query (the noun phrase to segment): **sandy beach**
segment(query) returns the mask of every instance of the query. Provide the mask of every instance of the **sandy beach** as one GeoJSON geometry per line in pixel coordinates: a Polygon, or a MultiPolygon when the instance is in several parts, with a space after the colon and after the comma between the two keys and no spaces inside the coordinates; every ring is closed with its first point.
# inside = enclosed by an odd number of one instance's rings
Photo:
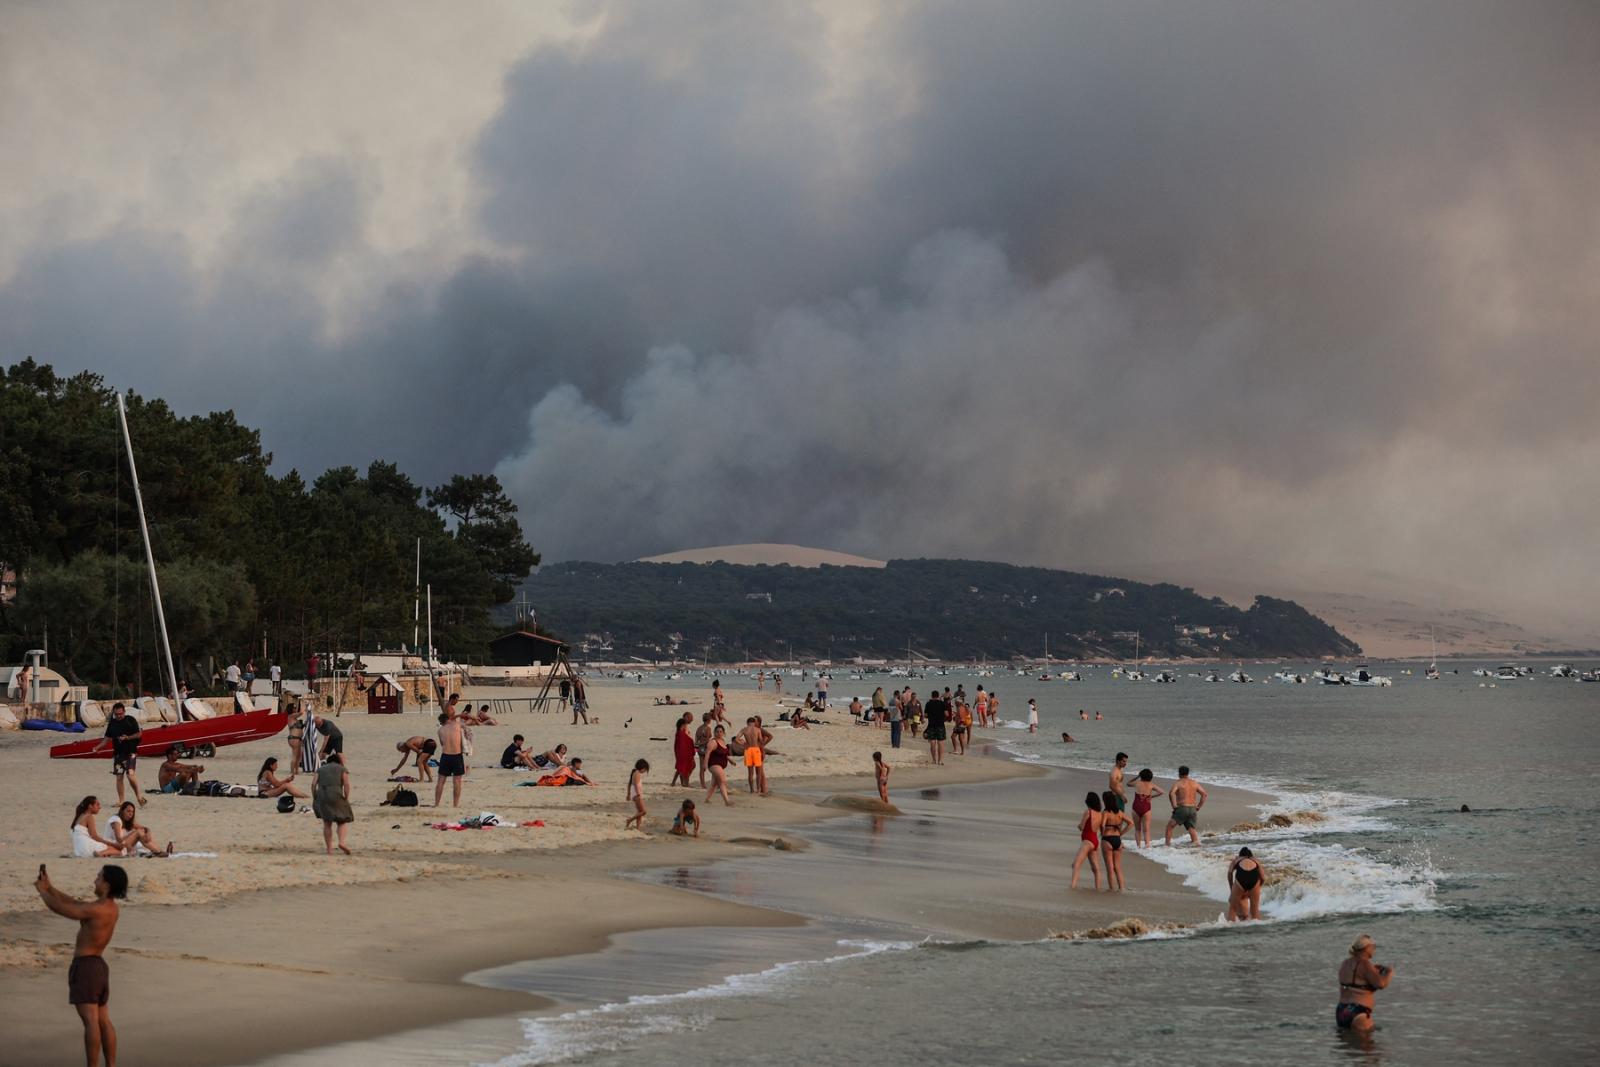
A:
{"type": "MultiPolygon", "coordinates": [[[[1041,774],[1035,767],[974,753],[934,768],[921,741],[889,751],[887,731],[855,726],[842,708],[828,716],[834,724],[802,732],[778,723],[770,767],[774,797],[752,798],[736,773],[735,807],[702,803],[703,837],[695,842],[664,833],[679,802],[700,792],[671,787],[671,724],[686,708],[655,707],[649,690],[597,685],[590,694],[598,723],[573,727],[562,714],[521,713],[475,731],[475,752],[459,815],[493,811],[508,825],[489,830],[438,831],[429,824],[446,816],[431,809],[432,787],[423,782],[421,809],[382,808],[398,741],[435,725],[426,715],[341,717],[353,787],[352,857],[325,856],[314,816],[278,813],[271,800],[154,796],[141,817],[158,838],[213,857],[126,860],[132,889],[108,957],[113,973],[112,1010],[127,1061],[196,1064],[257,1062],[272,1055],[462,1020],[535,1010],[546,1002],[527,993],[462,984],[461,976],[483,968],[598,949],[615,933],[664,927],[782,925],[801,921],[781,911],[743,906],[702,893],[614,877],[620,871],[777,854],[771,842],[783,836],[786,858],[805,852],[805,824],[833,816],[862,819],[861,811],[824,802],[831,796],[870,797],[870,752],[879,747],[890,754],[895,794],[1041,774]],[[593,789],[520,788],[534,775],[497,769],[499,752],[519,732],[536,751],[564,742],[601,786],[593,789]],[[644,833],[623,830],[625,773],[641,755],[653,764],[646,792],[652,818],[644,833]]],[[[0,1064],[72,1063],[81,1057],[78,1029],[62,990],[75,925],[46,912],[31,885],[38,863],[47,863],[58,888],[87,896],[97,863],[66,858],[72,807],[86,793],[99,795],[109,817],[115,792],[107,761],[50,761],[45,749],[60,736],[0,735],[0,780],[6,781],[13,819],[0,869],[0,987],[14,1031],[0,1064]]],[[[1059,771],[1060,832],[1025,863],[1058,876],[1025,879],[1014,906],[975,916],[950,904],[964,892],[961,871],[921,909],[923,926],[984,937],[1030,939],[1137,917],[1151,923],[1214,919],[1218,907],[1154,864],[1129,856],[1131,892],[1118,897],[1064,891],[1082,790],[1104,787],[1102,774],[1059,771]]],[[[204,777],[249,783],[266,755],[288,756],[283,736],[219,751],[204,777]]],[[[1219,789],[1206,809],[1207,826],[1221,829],[1254,816],[1251,794],[1219,789]]],[[[778,713],[771,694],[729,692],[730,718],[778,713]]],[[[158,760],[140,767],[151,787],[158,760]]]]}

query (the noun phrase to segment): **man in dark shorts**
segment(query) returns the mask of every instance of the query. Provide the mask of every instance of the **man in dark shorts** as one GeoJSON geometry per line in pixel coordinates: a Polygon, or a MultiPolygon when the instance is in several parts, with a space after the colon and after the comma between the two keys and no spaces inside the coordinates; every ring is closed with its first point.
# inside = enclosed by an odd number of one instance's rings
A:
{"type": "Polygon", "coordinates": [[[1200,846],[1200,836],[1197,824],[1198,814],[1207,798],[1207,791],[1189,776],[1190,770],[1188,766],[1179,766],[1178,779],[1168,791],[1169,802],[1173,807],[1165,833],[1165,842],[1170,848],[1174,829],[1179,828],[1186,830],[1195,846],[1200,846]]]}
{"type": "Polygon", "coordinates": [[[142,739],[142,729],[137,719],[126,713],[125,705],[119,701],[113,705],[111,719],[107,724],[105,737],[113,742],[112,772],[115,777],[119,804],[125,800],[125,778],[132,784],[135,797],[141,807],[147,803],[143,797],[136,776],[137,750],[142,739]]]}
{"type": "Polygon", "coordinates": [[[434,806],[438,807],[441,800],[446,779],[452,779],[453,806],[459,807],[465,766],[463,729],[455,706],[452,702],[441,716],[441,723],[438,733],[439,744],[438,765],[434,806]]]}
{"type": "Polygon", "coordinates": [[[1125,769],[1129,759],[1127,753],[1118,751],[1115,757],[1114,765],[1109,776],[1109,791],[1115,796],[1117,803],[1116,810],[1120,813],[1125,813],[1128,805],[1124,784],[1125,769]]]}
{"type": "Polygon", "coordinates": [[[946,735],[947,703],[940,697],[939,690],[932,691],[928,700],[923,709],[926,720],[923,730],[924,739],[928,742],[932,762],[936,765],[942,765],[946,735]]]}
{"type": "Polygon", "coordinates": [[[119,914],[117,901],[125,898],[128,884],[127,874],[121,866],[107,864],[101,868],[94,882],[95,899],[86,903],[61,892],[52,885],[42,863],[34,886],[50,911],[80,922],[73,959],[68,971],[69,1001],[77,1011],[83,1024],[85,1054],[89,1067],[96,1067],[103,1054],[108,1067],[114,1067],[117,1056],[117,1036],[109,1015],[109,970],[102,956],[114,933],[119,914]]]}
{"type": "Polygon", "coordinates": [[[339,727],[325,718],[319,717],[316,721],[316,730],[324,739],[321,750],[323,760],[335,753],[343,754],[343,746],[344,738],[339,727]]]}

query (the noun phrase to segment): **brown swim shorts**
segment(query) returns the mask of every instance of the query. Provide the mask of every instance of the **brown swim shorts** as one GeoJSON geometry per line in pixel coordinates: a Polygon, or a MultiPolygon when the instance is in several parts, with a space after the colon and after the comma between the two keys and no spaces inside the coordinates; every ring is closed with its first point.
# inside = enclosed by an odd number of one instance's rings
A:
{"type": "Polygon", "coordinates": [[[69,1004],[93,1004],[103,1006],[107,1004],[109,996],[109,968],[101,956],[82,956],[73,958],[68,970],[69,1004]]]}

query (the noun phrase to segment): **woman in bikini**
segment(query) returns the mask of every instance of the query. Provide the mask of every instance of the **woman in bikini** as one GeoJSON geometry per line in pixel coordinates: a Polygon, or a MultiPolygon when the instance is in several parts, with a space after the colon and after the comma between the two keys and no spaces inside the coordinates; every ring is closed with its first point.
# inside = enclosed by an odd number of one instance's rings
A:
{"type": "Polygon", "coordinates": [[[269,798],[285,795],[305,799],[308,795],[292,786],[293,772],[285,779],[278,778],[275,773],[278,763],[277,757],[268,757],[258,772],[257,784],[260,797],[269,798]]]}
{"type": "Polygon", "coordinates": [[[1154,783],[1151,769],[1143,768],[1134,783],[1135,794],[1132,802],[1133,824],[1135,831],[1136,845],[1140,847],[1151,847],[1152,799],[1164,794],[1163,790],[1154,783]]]}
{"type": "Polygon", "coordinates": [[[1249,847],[1243,847],[1228,868],[1227,878],[1229,887],[1228,921],[1260,920],[1260,891],[1265,881],[1264,871],[1249,847]]]}
{"type": "Polygon", "coordinates": [[[708,743],[706,758],[706,765],[711,775],[712,783],[706,794],[705,801],[709,802],[713,795],[720,792],[727,806],[733,806],[727,790],[726,777],[730,748],[725,739],[725,728],[717,724],[708,743]]]}
{"type": "Polygon", "coordinates": [[[1095,855],[1099,848],[1099,835],[1103,805],[1099,795],[1091,790],[1086,797],[1086,809],[1079,821],[1081,843],[1071,868],[1070,889],[1077,889],[1081,865],[1087,860],[1093,876],[1096,890],[1100,888],[1099,867],[1095,855]]]}
{"type": "Polygon", "coordinates": [[[1375,943],[1369,935],[1362,934],[1350,947],[1349,958],[1341,964],[1338,971],[1339,995],[1335,1016],[1336,1026],[1342,1030],[1349,1030],[1357,1034],[1366,1035],[1375,1027],[1372,1017],[1376,991],[1388,987],[1394,968],[1373,963],[1375,943]]]}
{"type": "Polygon", "coordinates": [[[1108,888],[1119,891],[1126,889],[1121,866],[1122,836],[1132,824],[1132,819],[1118,811],[1117,795],[1108,790],[1101,794],[1104,807],[1100,826],[1101,852],[1106,871],[1108,888]]]}
{"type": "Polygon", "coordinates": [[[287,729],[287,739],[290,752],[291,767],[297,769],[302,766],[302,760],[303,740],[305,728],[305,719],[298,704],[292,704],[289,709],[289,723],[287,729]]]}

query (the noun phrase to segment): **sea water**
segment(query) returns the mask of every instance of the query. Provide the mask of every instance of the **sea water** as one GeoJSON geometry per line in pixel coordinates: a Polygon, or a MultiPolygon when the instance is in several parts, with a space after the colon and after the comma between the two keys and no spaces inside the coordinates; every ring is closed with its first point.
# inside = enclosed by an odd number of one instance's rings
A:
{"type": "MultiPolygon", "coordinates": [[[[469,1060],[507,1067],[551,1063],[652,1067],[681,1064],[1054,1064],[1077,1059],[1095,1062],[1494,1064],[1554,1055],[1561,1062],[1600,1062],[1600,1025],[1592,1008],[1600,965],[1600,863],[1592,836],[1600,802],[1600,686],[1544,677],[1490,684],[1462,667],[1433,682],[1392,667],[1393,687],[1126,681],[1086,669],[1083,683],[955,675],[911,681],[924,695],[934,684],[999,690],[1005,726],[988,734],[1011,759],[1105,772],[1119,749],[1166,780],[1181,762],[1203,783],[1246,787],[1264,794],[1262,812],[1297,816],[1291,827],[1224,833],[1191,847],[1150,852],[1216,903],[1197,924],[1142,939],[1092,942],[973,936],[959,909],[932,910],[911,888],[935,884],[972,908],[1043,908],[1062,889],[1082,799],[1054,777],[896,794],[903,819],[847,815],[799,830],[813,850],[644,873],[640,878],[809,915],[807,926],[779,929],[641,931],[619,937],[601,954],[501,968],[474,979],[555,996],[563,1007],[520,1020],[520,1039],[495,1029],[469,1060]],[[1378,940],[1377,960],[1396,966],[1393,984],[1378,995],[1377,1033],[1366,1043],[1335,1032],[1336,968],[1361,932],[1378,940]],[[1221,923],[1225,858],[1247,843],[1273,874],[1259,923],[1221,923]],[[1029,735],[1021,722],[1028,696],[1040,700],[1040,733],[1029,735]]],[[[835,675],[834,702],[907,682],[881,675],[850,683],[835,675]]],[[[743,689],[754,682],[724,675],[724,686],[743,689]]],[[[384,1055],[408,1063],[400,1043],[384,1055]]]]}
{"type": "MultiPolygon", "coordinates": [[[[985,685],[1003,697],[998,745],[1027,762],[1106,769],[1119,749],[1165,778],[1185,762],[1199,781],[1254,788],[1272,797],[1264,812],[1316,812],[1321,821],[1207,839],[1205,848],[1154,852],[1221,905],[1220,863],[1245,842],[1282,878],[1263,897],[1266,922],[1237,925],[1215,922],[1151,939],[1112,942],[1014,941],[928,936],[915,922],[874,928],[851,909],[847,885],[830,897],[782,876],[718,874],[718,865],[665,873],[675,884],[815,914],[812,926],[787,933],[654,934],[595,959],[605,983],[545,982],[570,999],[568,1009],[525,1020],[525,1044],[499,1062],[655,1065],[797,1063],[924,1064],[1106,1062],[1342,1063],[1354,1056],[1402,1064],[1497,1063],[1553,1054],[1579,1063],[1600,1061],[1600,1028],[1592,1009],[1600,964],[1600,866],[1594,846],[1600,686],[1542,677],[1487,685],[1461,667],[1436,682],[1400,673],[1390,688],[1119,680],[1102,667],[1077,684],[1009,676],[928,678],[911,685],[985,685]],[[1378,995],[1378,1032],[1367,1045],[1339,1035],[1332,1024],[1336,968],[1360,932],[1378,940],[1378,959],[1396,966],[1392,987],[1378,995]],[[633,998],[614,996],[617,966],[645,973],[675,951],[688,957],[674,973],[679,989],[655,979],[633,998]],[[1040,701],[1041,732],[1029,736],[1019,722],[1029,696],[1040,701]],[[744,963],[706,947],[744,942],[744,963]]],[[[915,858],[873,856],[870,816],[847,816],[803,832],[829,848],[857,847],[882,878],[916,878],[915,858]]],[[[921,878],[960,866],[1002,837],[990,831],[931,842],[921,878]]],[[[962,789],[1038,794],[1036,781],[940,791],[955,801],[946,820],[959,824],[962,789]]],[[[834,700],[875,684],[835,682],[834,700]]],[[[1061,796],[1061,813],[1074,816],[1081,798],[1061,796]]]]}

